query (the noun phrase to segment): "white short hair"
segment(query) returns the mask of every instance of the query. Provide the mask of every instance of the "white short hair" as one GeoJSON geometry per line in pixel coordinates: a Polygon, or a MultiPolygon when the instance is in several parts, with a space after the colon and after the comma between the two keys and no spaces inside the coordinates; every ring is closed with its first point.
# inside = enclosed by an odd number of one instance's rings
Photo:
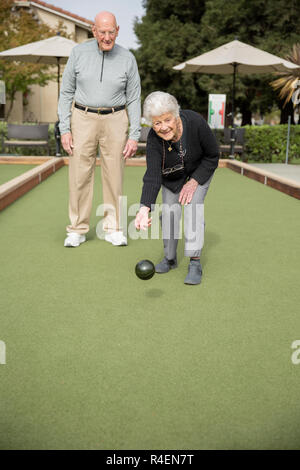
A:
{"type": "Polygon", "coordinates": [[[160,116],[166,113],[172,113],[175,117],[179,117],[179,110],[180,108],[176,99],[174,96],[168,93],[160,91],[155,91],[148,95],[145,100],[143,110],[143,115],[145,120],[148,125],[152,125],[152,116],[160,116]]]}

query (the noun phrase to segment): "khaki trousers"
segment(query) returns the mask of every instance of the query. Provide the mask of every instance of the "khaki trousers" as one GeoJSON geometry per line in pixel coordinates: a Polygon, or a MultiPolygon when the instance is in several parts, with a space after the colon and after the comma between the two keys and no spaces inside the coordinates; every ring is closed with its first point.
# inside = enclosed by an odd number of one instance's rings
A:
{"type": "Polygon", "coordinates": [[[73,140],[73,154],[69,159],[69,213],[70,223],[67,227],[67,232],[76,232],[83,235],[89,231],[89,223],[92,206],[93,196],[94,176],[98,146],[100,146],[103,199],[105,206],[103,224],[103,231],[109,232],[121,230],[119,222],[119,197],[122,196],[124,164],[123,152],[128,136],[128,120],[127,111],[123,110],[104,115],[84,111],[73,107],[71,121],[71,129],[73,140]]]}

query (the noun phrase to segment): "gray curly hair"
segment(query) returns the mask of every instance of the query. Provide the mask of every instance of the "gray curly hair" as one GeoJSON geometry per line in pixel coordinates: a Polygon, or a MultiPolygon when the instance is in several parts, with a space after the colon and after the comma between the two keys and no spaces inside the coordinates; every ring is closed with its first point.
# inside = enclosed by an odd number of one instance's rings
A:
{"type": "Polygon", "coordinates": [[[152,116],[159,116],[165,113],[172,113],[176,117],[178,117],[180,108],[176,99],[174,96],[168,93],[160,91],[155,91],[148,95],[145,99],[143,109],[143,116],[147,124],[151,126],[152,124],[152,116]]]}

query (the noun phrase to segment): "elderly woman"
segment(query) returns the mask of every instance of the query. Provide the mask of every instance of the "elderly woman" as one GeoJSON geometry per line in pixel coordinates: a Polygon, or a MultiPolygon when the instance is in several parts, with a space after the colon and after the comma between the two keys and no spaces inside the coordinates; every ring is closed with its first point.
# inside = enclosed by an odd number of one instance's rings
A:
{"type": "Polygon", "coordinates": [[[203,203],[215,170],[218,166],[219,152],[217,142],[206,121],[196,112],[189,110],[180,110],[176,98],[168,93],[158,91],[150,94],[146,99],[144,105],[144,119],[153,126],[149,133],[147,143],[147,169],[143,179],[143,185],[140,209],[136,216],[135,225],[137,229],[146,229],[152,224],[149,215],[151,207],[155,202],[161,186],[163,203],[162,212],[162,231],[164,246],[164,259],[155,267],[156,273],[166,273],[177,267],[177,246],[180,235],[181,206],[185,206],[184,215],[185,255],[190,258],[187,275],[184,282],[191,285],[201,284],[202,268],[200,262],[200,256],[204,240],[204,208],[203,203]]]}

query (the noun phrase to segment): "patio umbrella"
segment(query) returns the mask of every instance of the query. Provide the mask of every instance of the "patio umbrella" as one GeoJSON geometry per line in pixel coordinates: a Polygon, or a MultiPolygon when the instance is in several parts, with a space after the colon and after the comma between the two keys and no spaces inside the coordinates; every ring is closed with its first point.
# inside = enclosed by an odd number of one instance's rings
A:
{"type": "MultiPolygon", "coordinates": [[[[60,88],[60,66],[66,63],[70,54],[72,49],[78,43],[60,36],[58,33],[57,35],[44,40],[31,43],[4,51],[0,53],[0,58],[18,61],[27,62],[38,64],[42,64],[57,65],[57,80],[58,98],[59,100],[60,88]]],[[[59,125],[59,120],[55,124],[56,152],[56,156],[61,156],[59,125]]]]}
{"type": "Polygon", "coordinates": [[[58,95],[59,97],[60,87],[60,65],[65,64],[67,61],[72,49],[77,43],[66,38],[57,35],[47,39],[31,43],[4,51],[0,52],[0,58],[18,61],[27,62],[38,64],[42,64],[57,65],[57,73],[58,95]]]}
{"type": "Polygon", "coordinates": [[[299,68],[298,66],[286,60],[257,48],[236,40],[234,40],[208,52],[173,67],[176,70],[186,72],[192,72],[210,74],[233,74],[232,101],[232,127],[234,128],[235,85],[237,73],[244,74],[253,74],[281,72],[292,69],[299,68]]]}

